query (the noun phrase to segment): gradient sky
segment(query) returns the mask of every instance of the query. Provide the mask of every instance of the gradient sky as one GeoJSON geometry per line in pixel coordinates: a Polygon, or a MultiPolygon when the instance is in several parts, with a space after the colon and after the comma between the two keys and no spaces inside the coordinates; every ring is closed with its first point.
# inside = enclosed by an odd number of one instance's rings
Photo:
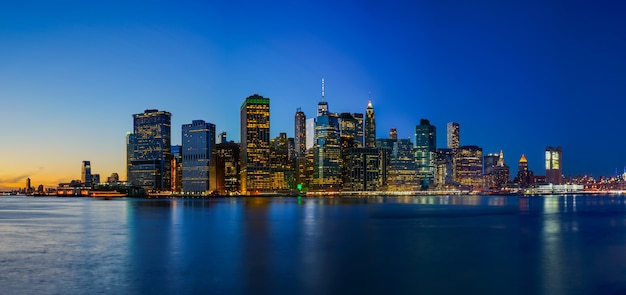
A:
{"type": "Polygon", "coordinates": [[[378,137],[387,137],[390,127],[396,127],[400,138],[413,138],[414,128],[422,117],[437,126],[438,147],[445,147],[445,124],[451,120],[461,123],[461,145],[481,145],[485,153],[502,151],[514,174],[522,152],[537,175],[544,175],[543,156],[545,146],[563,146],[564,174],[611,175],[626,165],[623,117],[626,106],[626,3],[613,1],[343,1],[315,1],[102,1],[16,1],[0,4],[0,143],[0,187],[24,187],[24,177],[30,177],[35,185],[49,185],[80,178],[81,160],[91,160],[93,173],[99,173],[103,179],[115,171],[125,176],[125,133],[132,130],[132,115],[153,108],[172,112],[173,144],[181,144],[181,125],[199,119],[216,124],[218,132],[226,131],[231,139],[239,141],[239,108],[245,97],[255,93],[271,98],[271,136],[284,132],[293,137],[293,118],[297,107],[312,117],[320,97],[320,78],[326,79],[326,99],[332,112],[365,112],[370,91],[376,115],[378,137]]]}

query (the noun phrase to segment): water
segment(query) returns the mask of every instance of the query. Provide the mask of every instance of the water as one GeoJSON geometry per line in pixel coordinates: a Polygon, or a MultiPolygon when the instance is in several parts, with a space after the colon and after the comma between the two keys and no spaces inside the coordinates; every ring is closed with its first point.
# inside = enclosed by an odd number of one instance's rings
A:
{"type": "Polygon", "coordinates": [[[415,294],[626,294],[626,199],[622,197],[553,196],[532,198],[463,196],[351,199],[268,198],[184,199],[164,200],[0,197],[0,294],[415,294]]]}

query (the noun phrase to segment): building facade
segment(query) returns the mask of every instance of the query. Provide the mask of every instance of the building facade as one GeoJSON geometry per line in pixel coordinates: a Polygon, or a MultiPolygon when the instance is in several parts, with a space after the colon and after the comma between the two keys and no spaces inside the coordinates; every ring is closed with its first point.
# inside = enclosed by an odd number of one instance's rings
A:
{"type": "Polygon", "coordinates": [[[436,149],[436,127],[430,124],[429,120],[421,119],[420,124],[415,127],[415,158],[418,168],[418,175],[422,190],[434,185],[436,149]]]}
{"type": "Polygon", "coordinates": [[[376,145],[376,126],[374,110],[370,99],[367,107],[365,116],[364,135],[365,138],[364,147],[370,148],[374,148],[376,145]]]}
{"type": "Polygon", "coordinates": [[[215,149],[216,141],[215,125],[201,120],[195,120],[190,124],[186,124],[182,125],[182,192],[186,194],[207,194],[217,189],[215,149]]]}
{"type": "Polygon", "coordinates": [[[295,122],[294,130],[295,157],[299,158],[303,158],[305,156],[306,148],[306,116],[304,112],[299,108],[298,108],[296,112],[295,117],[294,124],[295,122]]]}
{"type": "Polygon", "coordinates": [[[82,163],[81,176],[81,182],[87,185],[91,185],[93,182],[91,170],[91,166],[90,161],[83,161],[82,163]]]}
{"type": "Polygon", "coordinates": [[[546,147],[545,154],[546,179],[546,183],[557,184],[562,184],[563,180],[562,165],[562,149],[559,145],[559,147],[546,147]]]}
{"type": "Polygon", "coordinates": [[[461,146],[459,150],[458,160],[455,162],[457,176],[456,180],[462,188],[473,190],[482,188],[482,159],[483,157],[482,148],[475,146],[461,146]]]}
{"type": "Polygon", "coordinates": [[[269,145],[270,139],[270,99],[255,94],[245,99],[241,107],[241,147],[240,151],[241,169],[241,193],[248,194],[270,191],[270,163],[269,159],[270,151],[269,145]]]}
{"type": "Polygon", "coordinates": [[[240,149],[239,144],[232,142],[228,142],[224,140],[222,143],[216,145],[216,167],[217,189],[220,193],[225,195],[234,194],[240,191],[240,149]]]}
{"type": "Polygon", "coordinates": [[[164,111],[159,111],[155,109],[147,110],[140,114],[134,114],[133,117],[134,126],[132,135],[127,136],[127,157],[128,169],[127,171],[128,181],[143,188],[147,191],[169,191],[171,187],[171,172],[170,168],[171,162],[171,113],[164,111]]]}

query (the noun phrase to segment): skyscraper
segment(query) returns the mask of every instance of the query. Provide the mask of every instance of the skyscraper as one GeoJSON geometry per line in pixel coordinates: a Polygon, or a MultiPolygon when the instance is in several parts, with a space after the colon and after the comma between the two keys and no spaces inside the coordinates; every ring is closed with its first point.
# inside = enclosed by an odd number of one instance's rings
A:
{"type": "Polygon", "coordinates": [[[533,171],[530,171],[528,167],[528,162],[524,154],[523,153],[519,161],[518,166],[517,183],[518,181],[519,186],[523,188],[531,186],[534,182],[534,175],[533,171]]]}
{"type": "Polygon", "coordinates": [[[546,181],[547,183],[556,184],[562,184],[562,147],[553,147],[547,146],[545,152],[546,181]]]}
{"type": "Polygon", "coordinates": [[[316,118],[309,118],[307,119],[306,120],[306,150],[307,150],[313,147],[315,143],[316,133],[316,129],[315,131],[316,125],[316,118]]]}
{"type": "Polygon", "coordinates": [[[396,128],[391,128],[389,134],[389,138],[394,141],[397,141],[398,140],[397,136],[397,132],[396,128]]]}
{"type": "Polygon", "coordinates": [[[340,113],[339,116],[339,130],[340,136],[346,138],[350,138],[353,142],[355,147],[362,147],[363,143],[363,114],[355,113],[340,113]]]}
{"type": "Polygon", "coordinates": [[[450,149],[454,150],[458,150],[460,147],[460,124],[456,122],[450,122],[448,123],[447,124],[447,147],[450,149]]]}
{"type": "Polygon", "coordinates": [[[457,177],[456,181],[463,187],[467,189],[472,189],[479,188],[482,183],[482,158],[483,154],[481,148],[477,146],[461,146],[459,149],[458,159],[455,164],[456,168],[457,177]]]}
{"type": "Polygon", "coordinates": [[[418,176],[421,183],[422,189],[426,189],[432,184],[434,184],[436,149],[436,130],[435,126],[430,124],[429,120],[421,119],[420,124],[415,127],[415,158],[418,168],[418,176]]]}
{"type": "Polygon", "coordinates": [[[171,113],[154,109],[144,111],[142,114],[133,114],[134,130],[133,134],[127,137],[128,166],[128,180],[134,184],[142,187],[147,190],[165,191],[170,190],[171,184],[170,176],[171,152],[171,113]]]}
{"type": "Polygon", "coordinates": [[[91,166],[90,161],[83,161],[82,163],[81,176],[81,180],[83,184],[90,185],[92,184],[92,179],[91,166]]]}
{"type": "Polygon", "coordinates": [[[182,191],[187,194],[204,194],[212,191],[216,189],[215,156],[215,142],[216,138],[215,125],[201,120],[195,120],[190,124],[186,124],[182,125],[182,191]]]}
{"type": "Polygon", "coordinates": [[[370,99],[367,107],[365,117],[365,124],[364,129],[365,141],[364,146],[370,148],[374,148],[376,145],[376,129],[375,116],[372,104],[370,99]]]}
{"type": "Polygon", "coordinates": [[[452,149],[446,148],[442,148],[437,150],[436,161],[435,182],[436,188],[443,188],[453,183],[453,154],[452,149]]]}
{"type": "Polygon", "coordinates": [[[239,144],[232,142],[228,142],[224,139],[221,143],[216,145],[216,164],[217,188],[220,193],[227,194],[234,193],[240,190],[240,149],[239,144]]]}
{"type": "Polygon", "coordinates": [[[388,190],[395,191],[413,191],[418,190],[421,186],[418,187],[418,179],[417,172],[418,170],[413,149],[413,144],[410,139],[400,139],[395,142],[393,152],[392,150],[390,167],[388,175],[388,190]]]}
{"type": "Polygon", "coordinates": [[[298,107],[295,117],[295,137],[294,135],[295,148],[296,158],[302,158],[305,156],[306,146],[306,116],[304,112],[298,107]]]}
{"type": "Polygon", "coordinates": [[[339,131],[339,119],[337,114],[327,113],[317,117],[316,122],[316,142],[313,148],[314,155],[313,180],[313,184],[316,189],[323,190],[340,190],[342,181],[341,176],[341,149],[339,131]]]}
{"type": "Polygon", "coordinates": [[[243,194],[249,194],[257,191],[261,192],[270,190],[270,164],[269,160],[270,152],[269,146],[270,138],[270,99],[255,94],[245,99],[241,107],[241,148],[240,152],[241,168],[241,190],[243,194]]]}
{"type": "Polygon", "coordinates": [[[295,173],[293,163],[289,156],[289,140],[287,137],[286,133],[280,133],[279,136],[270,141],[270,167],[271,189],[274,190],[282,190],[295,188],[295,173]]]}
{"type": "Polygon", "coordinates": [[[176,192],[182,192],[182,145],[173,145],[171,148],[172,157],[171,162],[171,191],[176,192]]]}

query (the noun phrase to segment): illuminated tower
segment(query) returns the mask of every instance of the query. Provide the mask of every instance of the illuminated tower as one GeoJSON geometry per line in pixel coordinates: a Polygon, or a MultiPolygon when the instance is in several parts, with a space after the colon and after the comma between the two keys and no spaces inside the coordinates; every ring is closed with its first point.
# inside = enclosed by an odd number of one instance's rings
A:
{"type": "Polygon", "coordinates": [[[257,191],[261,192],[270,190],[270,164],[269,160],[270,154],[270,99],[256,94],[246,98],[241,107],[241,147],[240,151],[241,169],[241,190],[243,194],[249,194],[257,191]]]}
{"type": "Polygon", "coordinates": [[[328,114],[329,110],[328,108],[328,104],[325,100],[325,83],[324,78],[322,78],[322,85],[321,100],[318,104],[317,115],[318,117],[325,114],[328,114]]]}
{"type": "Polygon", "coordinates": [[[430,124],[429,120],[421,119],[420,124],[415,127],[415,158],[418,168],[418,176],[420,179],[422,189],[426,189],[432,184],[434,184],[436,152],[436,127],[430,124]]]}
{"type": "Polygon", "coordinates": [[[133,136],[128,136],[127,149],[129,159],[128,176],[128,180],[133,183],[142,187],[147,190],[164,191],[170,190],[171,186],[171,171],[170,167],[171,163],[171,113],[154,109],[144,111],[144,114],[133,114],[134,128],[133,136]]]}
{"type": "Polygon", "coordinates": [[[526,159],[524,154],[522,154],[518,164],[518,168],[517,181],[520,187],[524,188],[529,186],[533,184],[534,182],[534,174],[533,172],[529,170],[528,165],[527,159],[526,159]]]}
{"type": "Polygon", "coordinates": [[[562,184],[562,150],[560,146],[558,147],[546,147],[545,154],[546,179],[546,183],[557,184],[562,184]]]}
{"type": "Polygon", "coordinates": [[[482,148],[475,146],[461,146],[459,150],[458,158],[455,164],[457,176],[456,180],[460,185],[466,189],[474,189],[480,187],[482,182],[482,159],[483,157],[482,148]]]}
{"type": "Polygon", "coordinates": [[[396,128],[391,128],[389,134],[389,138],[394,141],[395,141],[399,140],[397,138],[397,132],[396,128]]]}
{"type": "Polygon", "coordinates": [[[458,150],[460,147],[460,124],[455,122],[450,122],[448,123],[447,124],[447,147],[450,149],[454,150],[458,150]]]}
{"type": "Polygon", "coordinates": [[[182,191],[187,194],[201,194],[208,193],[216,189],[216,174],[215,169],[216,165],[215,154],[215,142],[216,136],[215,129],[215,125],[201,120],[195,120],[190,124],[186,124],[182,125],[182,191]]]}
{"type": "Polygon", "coordinates": [[[83,184],[90,185],[92,182],[92,178],[90,161],[83,161],[82,163],[81,176],[81,180],[83,184]]]}
{"type": "Polygon", "coordinates": [[[364,131],[365,141],[364,146],[370,148],[376,147],[376,129],[375,116],[371,100],[369,100],[365,116],[365,124],[364,131]]]}
{"type": "Polygon", "coordinates": [[[305,156],[306,148],[306,116],[304,112],[302,112],[300,108],[298,108],[295,117],[295,135],[294,139],[295,143],[295,152],[297,158],[301,158],[305,156]]]}

